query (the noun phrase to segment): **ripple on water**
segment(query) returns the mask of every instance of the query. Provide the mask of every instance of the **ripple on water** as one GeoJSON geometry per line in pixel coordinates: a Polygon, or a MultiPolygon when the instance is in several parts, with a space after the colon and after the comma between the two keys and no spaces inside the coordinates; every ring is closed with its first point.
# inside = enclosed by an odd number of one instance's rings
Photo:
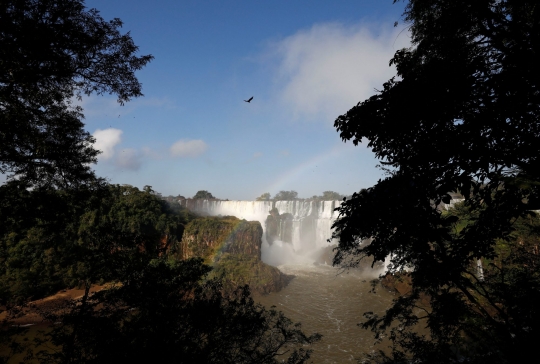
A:
{"type": "Polygon", "coordinates": [[[357,324],[363,321],[363,313],[369,311],[381,313],[389,306],[393,298],[392,294],[383,289],[379,289],[374,293],[370,293],[371,287],[370,281],[373,275],[369,277],[358,271],[348,271],[340,274],[340,270],[332,266],[281,265],[279,269],[296,277],[282,291],[258,298],[258,301],[267,307],[274,305],[293,321],[302,323],[303,330],[308,334],[317,332],[323,335],[322,340],[313,347],[314,351],[312,357],[313,363],[332,363],[353,362],[363,354],[373,350],[373,336],[370,331],[361,329],[357,324]]]}

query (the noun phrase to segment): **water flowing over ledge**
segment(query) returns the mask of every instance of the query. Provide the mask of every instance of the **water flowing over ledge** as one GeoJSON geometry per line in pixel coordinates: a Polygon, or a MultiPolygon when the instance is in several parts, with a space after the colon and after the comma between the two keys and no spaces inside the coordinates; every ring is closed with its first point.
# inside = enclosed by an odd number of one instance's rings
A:
{"type": "Polygon", "coordinates": [[[338,217],[338,213],[334,209],[340,205],[342,201],[228,201],[193,199],[180,200],[182,205],[195,212],[212,216],[233,216],[250,221],[259,221],[264,230],[262,251],[263,255],[263,261],[275,265],[288,262],[292,259],[296,262],[301,262],[304,257],[306,263],[313,262],[313,256],[319,250],[330,246],[327,240],[331,238],[332,234],[331,226],[338,217]],[[289,245],[279,241],[269,244],[266,238],[267,227],[266,222],[270,212],[274,207],[280,215],[287,214],[292,218],[292,238],[289,245]],[[273,259],[279,257],[284,259],[273,259]]]}

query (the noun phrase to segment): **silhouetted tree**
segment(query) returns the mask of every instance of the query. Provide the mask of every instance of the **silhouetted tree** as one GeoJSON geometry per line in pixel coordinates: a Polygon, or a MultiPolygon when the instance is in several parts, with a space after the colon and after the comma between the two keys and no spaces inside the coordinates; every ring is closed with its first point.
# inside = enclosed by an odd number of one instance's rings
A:
{"type": "Polygon", "coordinates": [[[298,194],[297,192],[293,190],[289,191],[284,191],[282,190],[275,195],[273,199],[276,201],[284,200],[285,201],[290,201],[298,199],[298,194]]]}
{"type": "MultiPolygon", "coordinates": [[[[400,345],[386,361],[451,362],[481,362],[500,363],[525,361],[536,354],[533,342],[540,334],[538,311],[525,309],[526,302],[513,302],[513,308],[491,300],[498,295],[481,288],[483,283],[471,271],[479,258],[490,260],[498,258],[497,241],[510,239],[516,218],[528,216],[530,209],[538,209],[540,192],[540,92],[540,75],[537,71],[537,61],[540,50],[540,8],[537,1],[479,1],[409,0],[404,16],[411,33],[413,47],[396,51],[390,63],[396,66],[398,78],[390,79],[377,94],[362,102],[337,119],[335,125],[343,140],[352,140],[356,146],[364,137],[389,175],[374,186],[355,194],[338,208],[342,216],[335,224],[335,236],[339,241],[335,264],[372,255],[378,261],[391,257],[390,272],[397,273],[408,268],[413,285],[412,295],[400,298],[382,319],[372,316],[366,325],[377,331],[387,329],[395,319],[400,321],[390,337],[400,345]],[[462,192],[466,206],[477,215],[459,234],[454,233],[460,217],[442,214],[436,207],[441,201],[450,202],[449,192],[462,192]],[[430,331],[429,340],[408,330],[422,317],[415,309],[421,292],[427,293],[431,305],[422,315],[430,331]],[[475,310],[483,313],[482,330],[468,331],[465,322],[475,310]],[[363,239],[372,239],[371,244],[362,244],[363,239]],[[531,325],[524,325],[528,314],[531,325]]],[[[534,302],[538,302],[539,286],[534,284],[528,292],[534,294],[534,302]]]]}
{"type": "Polygon", "coordinates": [[[86,10],[82,0],[7,0],[0,4],[0,105],[0,173],[7,173],[9,178],[15,177],[22,183],[64,187],[78,184],[94,177],[88,164],[96,161],[97,152],[90,146],[94,139],[84,129],[82,109],[72,104],[72,98],[87,94],[116,94],[120,103],[128,101],[133,97],[141,96],[141,86],[134,74],[151,60],[152,56],[136,56],[138,49],[129,35],[118,32],[123,23],[118,18],[107,23],[95,9],[86,10]]]}
{"type": "Polygon", "coordinates": [[[209,192],[205,190],[199,190],[193,197],[193,199],[215,199],[215,197],[209,192]]]}

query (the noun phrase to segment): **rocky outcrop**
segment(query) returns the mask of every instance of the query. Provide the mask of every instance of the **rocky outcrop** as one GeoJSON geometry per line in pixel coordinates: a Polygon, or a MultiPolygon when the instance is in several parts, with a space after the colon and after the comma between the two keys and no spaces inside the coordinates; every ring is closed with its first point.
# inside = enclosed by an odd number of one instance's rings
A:
{"type": "Polygon", "coordinates": [[[248,284],[252,291],[263,294],[278,291],[284,287],[290,279],[275,267],[268,265],[261,261],[261,250],[263,229],[259,222],[242,220],[232,216],[224,217],[203,217],[195,219],[186,225],[180,247],[179,255],[181,259],[188,259],[192,257],[199,257],[204,259],[205,263],[214,267],[213,276],[223,278],[226,287],[234,288],[240,285],[248,284]]]}
{"type": "Polygon", "coordinates": [[[211,276],[224,278],[224,283],[227,289],[232,290],[239,286],[249,285],[252,291],[261,294],[266,294],[279,291],[294,277],[283,274],[280,270],[263,262],[259,259],[246,255],[225,253],[217,263],[214,268],[211,276]]]}
{"type": "Polygon", "coordinates": [[[293,214],[287,213],[279,214],[278,208],[274,208],[269,211],[270,214],[267,217],[265,222],[266,232],[266,238],[268,243],[271,244],[277,240],[288,243],[292,244],[293,238],[293,214]]]}
{"type": "Polygon", "coordinates": [[[262,228],[259,222],[249,222],[245,220],[241,220],[235,217],[229,216],[225,217],[203,217],[195,219],[186,225],[180,246],[182,260],[194,257],[200,257],[204,259],[207,264],[214,264],[220,257],[223,253],[242,254],[260,259],[261,255],[261,246],[262,228]]]}

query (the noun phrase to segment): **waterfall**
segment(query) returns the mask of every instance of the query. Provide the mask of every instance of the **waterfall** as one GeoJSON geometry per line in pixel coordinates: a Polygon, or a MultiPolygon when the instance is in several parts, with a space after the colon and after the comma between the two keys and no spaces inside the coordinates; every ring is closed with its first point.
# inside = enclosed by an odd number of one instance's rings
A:
{"type": "Polygon", "coordinates": [[[332,235],[331,226],[339,215],[334,209],[340,205],[342,201],[234,201],[200,200],[187,199],[179,201],[182,205],[195,212],[212,216],[232,216],[250,221],[256,220],[260,222],[264,230],[262,255],[273,261],[268,263],[278,263],[284,261],[271,259],[272,251],[280,250],[279,256],[294,257],[296,262],[303,261],[313,263],[312,257],[317,251],[330,245],[327,241],[332,235]],[[290,244],[278,241],[275,247],[266,240],[266,219],[273,208],[277,209],[280,215],[289,213],[292,217],[292,231],[290,244]]]}

